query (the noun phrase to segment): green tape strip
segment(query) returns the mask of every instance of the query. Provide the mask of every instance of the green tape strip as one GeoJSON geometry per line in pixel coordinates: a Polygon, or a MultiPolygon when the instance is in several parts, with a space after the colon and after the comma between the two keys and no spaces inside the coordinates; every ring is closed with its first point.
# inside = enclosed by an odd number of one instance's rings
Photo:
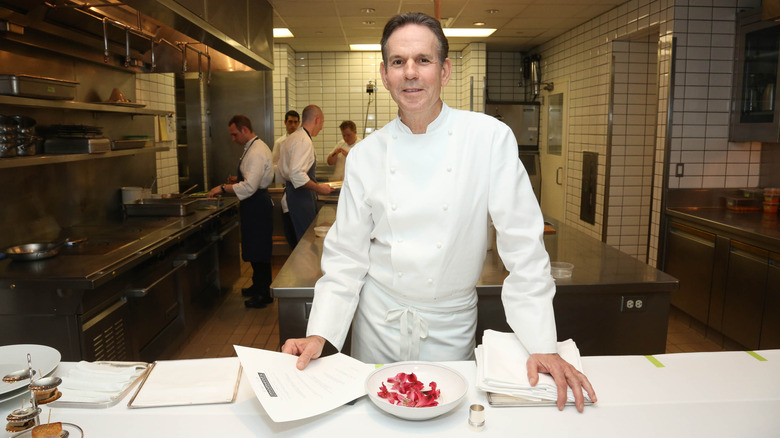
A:
{"type": "Polygon", "coordinates": [[[385,365],[383,364],[375,364],[375,369],[381,368],[381,367],[385,365]]]}
{"type": "Polygon", "coordinates": [[[746,353],[752,356],[758,360],[761,361],[767,361],[767,359],[758,354],[753,351],[746,351],[746,353]]]}
{"type": "Polygon", "coordinates": [[[665,366],[658,360],[653,356],[651,355],[646,355],[645,358],[646,358],[657,367],[660,368],[664,368],[665,366]]]}

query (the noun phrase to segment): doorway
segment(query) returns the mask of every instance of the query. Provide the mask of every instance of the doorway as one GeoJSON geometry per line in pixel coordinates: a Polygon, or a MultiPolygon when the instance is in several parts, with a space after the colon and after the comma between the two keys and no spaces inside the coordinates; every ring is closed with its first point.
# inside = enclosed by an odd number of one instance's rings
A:
{"type": "Polygon", "coordinates": [[[540,148],[540,159],[542,178],[541,201],[541,208],[544,215],[560,221],[565,221],[566,177],[567,173],[566,158],[567,146],[568,90],[568,80],[555,79],[554,83],[546,85],[543,92],[542,118],[545,125],[545,136],[540,148]]]}

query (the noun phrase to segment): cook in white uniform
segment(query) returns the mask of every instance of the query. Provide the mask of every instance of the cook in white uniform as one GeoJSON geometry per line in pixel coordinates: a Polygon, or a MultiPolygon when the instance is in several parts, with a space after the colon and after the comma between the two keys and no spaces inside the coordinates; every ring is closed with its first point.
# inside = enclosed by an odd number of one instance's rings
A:
{"type": "Polygon", "coordinates": [[[386,24],[382,40],[383,62],[380,68],[383,83],[399,107],[399,117],[369,137],[349,152],[336,220],[324,242],[322,265],[323,276],[317,283],[305,339],[287,339],[281,351],[301,356],[296,365],[302,370],[310,360],[320,356],[326,340],[341,349],[354,313],[352,355],[371,364],[413,359],[437,361],[470,359],[474,348],[477,297],[475,289],[486,253],[488,221],[492,219],[498,233],[498,250],[509,273],[501,291],[507,321],[531,355],[526,365],[531,384],[537,384],[539,372],[550,373],[558,384],[558,407],[563,410],[567,385],[573,389],[577,410],[584,410],[583,387],[594,401],[595,393],[586,377],[556,354],[556,335],[552,304],[555,286],[549,272],[549,258],[543,246],[543,219],[526,173],[518,158],[517,142],[509,128],[489,116],[450,109],[440,100],[441,88],[448,83],[452,67],[447,55],[448,45],[437,19],[418,13],[398,15],[386,24]]]}
{"type": "MultiPolygon", "coordinates": [[[[300,116],[298,112],[294,110],[289,110],[285,115],[284,123],[286,131],[285,134],[276,139],[273,146],[272,155],[273,167],[276,185],[284,185],[285,181],[278,171],[278,164],[280,157],[281,144],[287,139],[289,135],[296,131],[300,123],[300,116]]],[[[287,203],[286,196],[283,194],[280,204],[281,205],[285,236],[291,248],[298,242],[294,231],[294,227],[291,220],[287,203]]]]}
{"type": "Polygon", "coordinates": [[[342,181],[344,177],[346,158],[349,152],[361,139],[357,135],[357,128],[355,123],[350,120],[345,120],[339,125],[342,135],[342,140],[338,141],[336,146],[328,156],[327,161],[328,165],[335,166],[332,176],[332,181],[342,181]]]}

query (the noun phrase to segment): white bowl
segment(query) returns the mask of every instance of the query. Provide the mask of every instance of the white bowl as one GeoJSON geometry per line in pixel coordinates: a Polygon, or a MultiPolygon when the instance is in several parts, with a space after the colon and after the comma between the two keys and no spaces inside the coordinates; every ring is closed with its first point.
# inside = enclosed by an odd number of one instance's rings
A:
{"type": "Polygon", "coordinates": [[[411,361],[385,365],[371,373],[366,379],[365,388],[369,397],[374,404],[384,411],[397,417],[408,420],[427,420],[445,414],[459,405],[465,396],[468,388],[467,380],[458,372],[445,366],[432,363],[411,361]],[[435,381],[440,392],[437,406],[425,407],[407,407],[392,404],[377,395],[383,382],[390,389],[386,379],[395,377],[400,372],[408,374],[414,373],[419,381],[425,385],[425,390],[429,389],[430,382],[435,381]]]}
{"type": "Polygon", "coordinates": [[[325,237],[327,233],[330,228],[330,224],[325,226],[316,226],[314,230],[315,232],[316,237],[325,237]]]}

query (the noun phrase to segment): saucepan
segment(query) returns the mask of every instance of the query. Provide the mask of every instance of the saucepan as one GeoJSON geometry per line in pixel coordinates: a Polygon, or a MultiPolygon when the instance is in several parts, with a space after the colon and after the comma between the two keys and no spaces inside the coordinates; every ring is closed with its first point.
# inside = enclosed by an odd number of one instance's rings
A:
{"type": "Polygon", "coordinates": [[[34,261],[53,257],[57,255],[63,246],[74,246],[85,242],[87,238],[75,239],[68,238],[62,241],[54,243],[53,242],[45,243],[29,243],[10,247],[4,250],[0,258],[7,257],[16,261],[34,261]]]}

